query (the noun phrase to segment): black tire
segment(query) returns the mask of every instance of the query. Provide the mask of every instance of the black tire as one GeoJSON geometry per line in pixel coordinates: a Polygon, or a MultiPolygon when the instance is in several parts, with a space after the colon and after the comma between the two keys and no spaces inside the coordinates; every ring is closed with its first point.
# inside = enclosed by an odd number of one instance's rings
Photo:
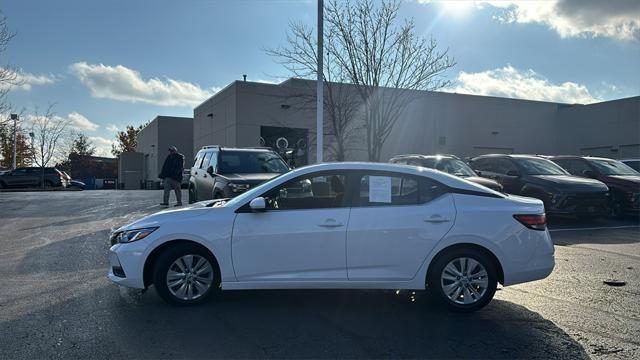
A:
{"type": "MultiPolygon", "coordinates": [[[[428,280],[427,281],[430,295],[435,298],[438,302],[454,312],[471,312],[479,310],[488,304],[492,299],[496,291],[498,279],[496,266],[493,261],[493,259],[484,252],[471,248],[467,249],[459,248],[447,252],[439,256],[435,261],[430,271],[428,280]],[[486,270],[487,277],[487,285],[485,290],[479,298],[470,304],[464,304],[456,302],[448,297],[443,289],[443,282],[452,280],[441,280],[442,273],[447,265],[456,259],[467,258],[475,260],[486,270]]],[[[463,296],[462,293],[457,296],[463,296]]],[[[460,298],[456,298],[461,302],[460,298]]],[[[463,281],[462,279],[457,281],[463,281]]]]}
{"type": "MultiPolygon", "coordinates": [[[[190,305],[200,303],[212,295],[220,292],[220,275],[217,263],[208,252],[199,246],[186,244],[180,244],[168,248],[160,254],[155,263],[153,275],[153,283],[157,293],[163,300],[172,305],[190,305]],[[186,255],[194,255],[206,259],[209,263],[211,267],[211,282],[206,291],[197,294],[197,298],[191,299],[180,298],[172,293],[167,282],[168,272],[176,261],[186,255]]],[[[193,286],[194,294],[197,287],[193,286]]]]}
{"type": "Polygon", "coordinates": [[[191,186],[189,186],[188,189],[188,203],[191,204],[197,202],[197,197],[195,193],[195,189],[191,186]]]}

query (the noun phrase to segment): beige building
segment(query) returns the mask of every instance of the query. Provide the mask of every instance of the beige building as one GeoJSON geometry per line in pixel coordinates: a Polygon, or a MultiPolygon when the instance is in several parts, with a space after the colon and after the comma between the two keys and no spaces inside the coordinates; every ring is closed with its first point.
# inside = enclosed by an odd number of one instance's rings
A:
{"type": "MultiPolygon", "coordinates": [[[[640,96],[588,105],[578,105],[426,91],[412,93],[414,100],[405,108],[382,149],[381,162],[395,155],[406,153],[432,154],[437,153],[455,154],[463,157],[491,153],[578,154],[605,156],[615,158],[640,157],[640,96]]],[[[229,85],[194,109],[193,136],[193,152],[205,145],[244,146],[272,145],[284,137],[291,148],[294,144],[305,145],[305,161],[315,162],[315,105],[303,99],[314,99],[315,81],[291,79],[279,84],[271,84],[237,81],[229,85]]],[[[347,152],[347,160],[367,160],[364,128],[360,124],[347,152]]],[[[331,137],[325,137],[325,142],[331,144],[331,137]]],[[[324,160],[332,160],[329,153],[324,160]]]]}
{"type": "Polygon", "coordinates": [[[168,154],[168,150],[169,146],[176,146],[180,152],[185,156],[185,168],[191,167],[194,158],[193,155],[193,119],[188,117],[157,116],[138,133],[136,151],[142,154],[142,164],[141,175],[142,181],[146,188],[154,188],[158,186],[160,180],[157,177],[161,170],[165,159],[168,154]]]}

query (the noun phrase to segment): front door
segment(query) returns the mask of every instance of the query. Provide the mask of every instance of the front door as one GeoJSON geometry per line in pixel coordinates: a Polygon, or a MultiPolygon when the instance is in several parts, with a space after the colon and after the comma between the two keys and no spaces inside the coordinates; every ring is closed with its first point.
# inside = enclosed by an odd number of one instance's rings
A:
{"type": "Polygon", "coordinates": [[[346,201],[345,192],[346,176],[338,172],[324,172],[305,175],[287,182],[264,194],[267,205],[266,212],[239,212],[234,223],[232,238],[232,252],[234,268],[238,281],[338,281],[347,279],[345,246],[347,225],[350,211],[346,201]]]}
{"type": "Polygon", "coordinates": [[[453,225],[456,213],[451,195],[445,193],[442,185],[425,178],[395,173],[363,173],[360,179],[360,191],[351,210],[347,234],[347,259],[349,280],[380,281],[409,280],[413,278],[432,249],[453,225]]]}

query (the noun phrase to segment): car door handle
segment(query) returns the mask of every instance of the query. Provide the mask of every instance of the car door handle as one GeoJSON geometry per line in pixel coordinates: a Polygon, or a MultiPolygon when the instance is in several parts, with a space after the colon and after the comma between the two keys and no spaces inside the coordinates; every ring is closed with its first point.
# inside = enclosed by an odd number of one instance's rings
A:
{"type": "Polygon", "coordinates": [[[330,219],[321,224],[318,224],[319,227],[329,228],[333,228],[340,227],[344,226],[344,224],[334,221],[336,220],[330,219]]]}
{"type": "Polygon", "coordinates": [[[431,217],[423,220],[424,222],[429,223],[442,223],[449,222],[450,220],[446,218],[444,218],[438,215],[435,215],[431,217]]]}

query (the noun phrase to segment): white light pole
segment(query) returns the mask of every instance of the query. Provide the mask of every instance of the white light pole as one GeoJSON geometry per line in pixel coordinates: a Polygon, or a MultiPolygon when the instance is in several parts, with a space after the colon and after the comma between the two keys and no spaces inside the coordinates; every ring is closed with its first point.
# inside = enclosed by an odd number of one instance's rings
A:
{"type": "Polygon", "coordinates": [[[317,42],[318,46],[317,51],[317,163],[323,162],[323,0],[318,0],[318,12],[317,16],[318,26],[317,35],[318,37],[317,42]]]}
{"type": "Polygon", "coordinates": [[[12,170],[15,170],[17,166],[17,161],[16,154],[17,150],[16,146],[17,142],[17,122],[19,117],[18,114],[12,113],[10,116],[11,120],[15,121],[14,122],[13,135],[13,153],[12,166],[12,170]]]}

